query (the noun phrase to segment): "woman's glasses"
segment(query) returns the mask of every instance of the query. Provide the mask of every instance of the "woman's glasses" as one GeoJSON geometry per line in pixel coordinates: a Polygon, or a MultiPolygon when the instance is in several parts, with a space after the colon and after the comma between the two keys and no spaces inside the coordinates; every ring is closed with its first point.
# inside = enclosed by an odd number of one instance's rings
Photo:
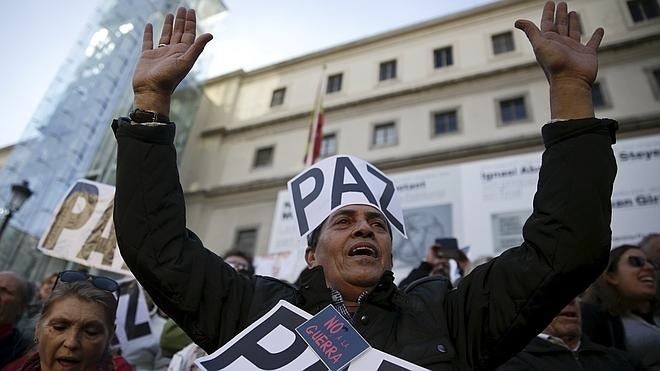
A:
{"type": "Polygon", "coordinates": [[[58,273],[57,277],[53,286],[53,290],[55,288],[58,282],[71,283],[81,281],[90,281],[92,285],[99,289],[113,293],[117,292],[117,296],[119,296],[119,291],[120,285],[114,280],[106,277],[98,276],[94,276],[84,272],[78,271],[69,270],[58,273]]]}
{"type": "Polygon", "coordinates": [[[659,263],[641,256],[630,256],[629,255],[628,260],[629,265],[634,266],[632,267],[640,268],[644,266],[647,262],[651,264],[655,270],[659,270],[660,269],[660,265],[659,263]]]}

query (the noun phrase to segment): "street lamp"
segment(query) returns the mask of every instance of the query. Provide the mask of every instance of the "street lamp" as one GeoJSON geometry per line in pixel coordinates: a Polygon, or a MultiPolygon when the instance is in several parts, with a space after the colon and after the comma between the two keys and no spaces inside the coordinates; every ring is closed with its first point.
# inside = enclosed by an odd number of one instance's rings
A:
{"type": "Polygon", "coordinates": [[[0,227],[0,240],[2,240],[2,236],[6,227],[13,215],[15,213],[21,208],[24,203],[33,193],[30,189],[27,181],[23,180],[22,184],[12,184],[11,189],[11,197],[9,201],[3,211],[4,217],[2,224],[0,227]]]}

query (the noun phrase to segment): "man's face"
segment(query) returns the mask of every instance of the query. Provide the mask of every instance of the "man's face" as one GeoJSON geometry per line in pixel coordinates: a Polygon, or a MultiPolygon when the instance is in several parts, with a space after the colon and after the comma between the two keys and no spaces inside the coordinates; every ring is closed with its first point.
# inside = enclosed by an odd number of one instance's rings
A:
{"type": "Polygon", "coordinates": [[[565,307],[561,311],[553,320],[544,331],[546,334],[563,339],[568,338],[581,338],[581,311],[577,299],[574,299],[565,307]]]}
{"type": "Polygon", "coordinates": [[[384,272],[392,269],[391,241],[386,218],[376,208],[366,205],[348,205],[332,213],[324,222],[321,227],[318,243],[315,249],[308,248],[306,255],[307,264],[311,267],[319,265],[323,267],[328,286],[339,290],[346,300],[355,301],[363,291],[372,289],[379,281],[384,272]]]}
{"type": "Polygon", "coordinates": [[[14,325],[18,320],[22,314],[25,306],[20,287],[20,283],[16,277],[8,273],[0,273],[0,325],[14,325]]]}

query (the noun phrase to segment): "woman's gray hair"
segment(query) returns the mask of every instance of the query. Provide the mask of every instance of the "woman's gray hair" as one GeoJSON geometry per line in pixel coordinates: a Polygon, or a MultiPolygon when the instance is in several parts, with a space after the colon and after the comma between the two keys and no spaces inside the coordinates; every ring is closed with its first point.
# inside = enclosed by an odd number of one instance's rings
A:
{"type": "Polygon", "coordinates": [[[58,281],[49,297],[45,301],[42,308],[40,317],[37,324],[37,332],[41,328],[42,322],[50,313],[55,303],[66,298],[73,297],[89,302],[100,304],[103,309],[104,316],[101,320],[105,324],[110,335],[112,335],[114,330],[117,306],[117,300],[112,293],[95,287],[90,281],[78,281],[69,283],[58,281]]]}

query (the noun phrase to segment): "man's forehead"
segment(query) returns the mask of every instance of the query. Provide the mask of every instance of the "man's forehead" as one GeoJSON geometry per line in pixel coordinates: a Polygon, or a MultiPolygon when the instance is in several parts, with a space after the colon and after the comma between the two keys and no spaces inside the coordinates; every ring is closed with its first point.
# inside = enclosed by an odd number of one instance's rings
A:
{"type": "Polygon", "coordinates": [[[353,215],[361,213],[365,213],[369,217],[380,217],[386,219],[382,212],[375,207],[370,205],[362,204],[350,204],[352,205],[347,205],[340,208],[331,213],[328,218],[329,219],[337,215],[353,215]]]}

